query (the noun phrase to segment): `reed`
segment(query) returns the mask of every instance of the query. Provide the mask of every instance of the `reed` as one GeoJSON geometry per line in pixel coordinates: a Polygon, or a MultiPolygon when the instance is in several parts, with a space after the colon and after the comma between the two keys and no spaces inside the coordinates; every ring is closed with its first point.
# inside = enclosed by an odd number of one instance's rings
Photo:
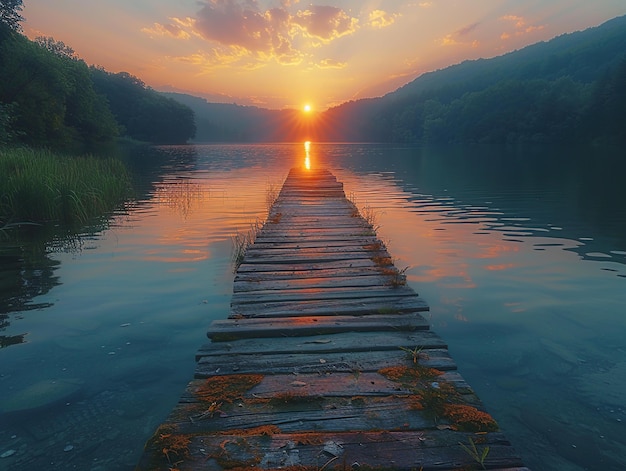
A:
{"type": "Polygon", "coordinates": [[[250,246],[254,244],[255,240],[264,225],[257,220],[255,223],[251,224],[249,230],[245,232],[239,232],[238,230],[232,238],[232,245],[231,260],[233,268],[233,273],[236,273],[239,267],[242,263],[246,252],[250,246]]]}
{"type": "Polygon", "coordinates": [[[98,158],[90,156],[72,157],[60,155],[46,150],[38,150],[25,148],[0,149],[0,228],[14,225],[32,223],[42,224],[51,222],[69,224],[83,224],[94,218],[106,215],[120,205],[131,193],[131,181],[127,169],[120,160],[112,158],[98,158]]]}

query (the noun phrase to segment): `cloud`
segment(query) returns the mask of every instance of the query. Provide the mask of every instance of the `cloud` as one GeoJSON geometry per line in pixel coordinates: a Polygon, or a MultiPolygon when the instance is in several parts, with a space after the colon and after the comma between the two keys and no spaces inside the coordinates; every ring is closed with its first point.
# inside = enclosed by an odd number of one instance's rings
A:
{"type": "Polygon", "coordinates": [[[198,67],[205,72],[215,69],[229,66],[249,57],[249,52],[243,48],[233,46],[225,48],[213,48],[206,51],[197,52],[189,55],[173,58],[177,61],[190,64],[198,67]]]}
{"type": "Polygon", "coordinates": [[[439,40],[440,45],[446,46],[469,45],[474,48],[479,47],[479,42],[476,40],[466,40],[465,37],[470,35],[473,32],[481,25],[477,22],[461,28],[453,33],[447,35],[439,40]]]}
{"type": "Polygon", "coordinates": [[[513,15],[506,15],[500,18],[503,20],[516,23],[515,24],[516,28],[523,28],[526,24],[526,22],[524,18],[519,16],[513,15]]]}
{"type": "Polygon", "coordinates": [[[420,2],[418,5],[419,7],[424,8],[431,8],[433,6],[433,2],[427,1],[423,2],[420,2]]]}
{"type": "Polygon", "coordinates": [[[191,18],[182,19],[176,18],[170,18],[171,23],[168,24],[154,23],[152,27],[146,28],[142,28],[141,32],[145,33],[151,36],[168,36],[173,38],[186,40],[191,38],[191,34],[187,30],[193,27],[194,20],[191,18]]]}
{"type": "Polygon", "coordinates": [[[341,69],[346,67],[348,63],[342,62],[341,62],[331,59],[324,59],[319,62],[316,66],[321,69],[330,69],[332,68],[337,69],[341,69]]]}
{"type": "MultiPolygon", "coordinates": [[[[183,19],[171,18],[169,23],[157,23],[141,31],[152,36],[161,36],[179,39],[201,38],[211,49],[200,54],[202,64],[213,63],[223,60],[225,64],[234,64],[241,66],[242,61],[263,63],[273,61],[278,63],[291,65],[301,63],[307,55],[304,51],[309,47],[317,47],[354,32],[358,29],[358,19],[352,17],[342,9],[334,6],[311,6],[306,9],[297,10],[298,0],[281,0],[278,7],[262,10],[257,0],[201,0],[199,10],[195,17],[183,19]],[[290,9],[296,10],[291,14],[290,9]]],[[[388,17],[382,17],[379,22],[389,21],[388,17]]]]}
{"type": "Polygon", "coordinates": [[[204,3],[197,15],[195,26],[198,33],[204,38],[210,41],[214,41],[224,45],[243,47],[250,51],[256,52],[261,51],[269,51],[277,44],[279,48],[287,38],[285,36],[286,26],[284,25],[286,10],[278,8],[262,12],[258,8],[256,2],[248,1],[241,3],[235,0],[211,0],[204,3]]]}
{"type": "Polygon", "coordinates": [[[500,38],[504,40],[510,39],[513,35],[515,36],[519,36],[541,30],[545,28],[545,25],[529,25],[526,19],[523,17],[515,15],[505,15],[500,18],[500,20],[509,22],[514,24],[515,29],[516,30],[512,33],[505,32],[501,34],[500,38]]]}
{"type": "Polygon", "coordinates": [[[474,31],[480,24],[481,23],[477,22],[469,25],[455,32],[454,35],[458,37],[466,36],[467,35],[474,31]]]}
{"type": "Polygon", "coordinates": [[[354,33],[358,28],[358,19],[351,17],[343,10],[337,7],[329,6],[316,6],[312,5],[310,9],[298,11],[292,19],[293,24],[299,26],[306,36],[313,37],[327,43],[340,37],[354,33]]]}
{"type": "Polygon", "coordinates": [[[391,25],[395,22],[395,19],[400,15],[396,14],[391,14],[386,12],[382,10],[375,10],[370,12],[368,20],[368,25],[376,29],[381,29],[391,25]]]}

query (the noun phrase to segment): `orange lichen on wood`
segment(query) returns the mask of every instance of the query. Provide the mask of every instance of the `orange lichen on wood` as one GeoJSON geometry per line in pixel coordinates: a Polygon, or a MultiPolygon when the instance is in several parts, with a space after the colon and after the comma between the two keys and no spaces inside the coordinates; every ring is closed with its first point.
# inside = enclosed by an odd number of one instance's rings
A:
{"type": "Polygon", "coordinates": [[[282,218],[282,213],[278,212],[279,213],[275,213],[269,220],[269,222],[274,224],[278,224],[282,218]]]}
{"type": "Polygon", "coordinates": [[[444,373],[436,369],[415,365],[411,367],[401,366],[388,367],[378,370],[378,373],[393,381],[408,384],[412,384],[417,381],[430,380],[436,378],[444,373]]]}
{"type": "Polygon", "coordinates": [[[214,376],[207,379],[194,391],[194,395],[200,400],[204,402],[215,403],[222,403],[224,402],[231,403],[235,400],[242,397],[244,393],[261,382],[264,376],[251,374],[236,375],[214,376]]]}
{"type": "Polygon", "coordinates": [[[326,440],[320,435],[315,433],[295,433],[288,436],[290,440],[297,444],[303,445],[318,446],[324,444],[326,440]]]}
{"type": "Polygon", "coordinates": [[[191,436],[189,435],[177,433],[177,428],[173,425],[160,425],[149,442],[154,448],[160,451],[170,464],[173,458],[180,460],[189,456],[189,445],[191,442],[191,436]]]}
{"type": "Polygon", "coordinates": [[[380,268],[380,272],[385,276],[396,276],[400,273],[398,269],[394,266],[395,267],[387,268],[380,268]]]}
{"type": "Polygon", "coordinates": [[[281,433],[280,428],[274,425],[267,425],[246,429],[240,429],[220,431],[220,435],[250,436],[271,436],[276,434],[281,433]]]}
{"type": "Polygon", "coordinates": [[[377,241],[377,242],[370,244],[364,245],[363,248],[364,250],[371,251],[378,251],[382,249],[383,248],[381,242],[377,241]]]}
{"type": "Polygon", "coordinates": [[[460,404],[445,404],[443,408],[443,415],[453,421],[459,430],[463,431],[480,432],[492,432],[498,430],[498,425],[491,415],[472,406],[460,404]]]}
{"type": "Polygon", "coordinates": [[[375,264],[379,266],[383,266],[392,265],[393,263],[391,257],[387,256],[376,256],[372,257],[372,259],[375,264]]]}

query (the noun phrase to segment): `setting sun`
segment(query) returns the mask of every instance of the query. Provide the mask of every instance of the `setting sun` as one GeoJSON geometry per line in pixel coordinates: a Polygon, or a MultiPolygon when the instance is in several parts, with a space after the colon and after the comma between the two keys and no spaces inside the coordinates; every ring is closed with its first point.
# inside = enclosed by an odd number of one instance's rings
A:
{"type": "Polygon", "coordinates": [[[305,113],[309,113],[311,110],[312,109],[310,104],[305,104],[303,108],[303,110],[305,113]]]}

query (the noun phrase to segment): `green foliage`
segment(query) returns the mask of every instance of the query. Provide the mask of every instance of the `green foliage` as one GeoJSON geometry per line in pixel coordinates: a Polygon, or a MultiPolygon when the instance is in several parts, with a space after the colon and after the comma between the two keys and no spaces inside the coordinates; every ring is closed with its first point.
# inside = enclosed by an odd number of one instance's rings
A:
{"type": "Polygon", "coordinates": [[[87,64],[67,53],[68,49],[51,52],[50,48],[56,43],[50,37],[43,46],[17,34],[12,34],[0,42],[0,62],[4,65],[0,70],[0,104],[10,105],[12,140],[23,144],[61,149],[75,149],[92,148],[103,142],[109,141],[117,135],[117,125],[103,97],[96,94],[91,81],[87,64]]]}
{"type": "Polygon", "coordinates": [[[23,19],[20,13],[23,9],[22,0],[0,0],[0,26],[3,25],[15,31],[21,31],[21,27],[20,23],[23,19]]]}
{"type": "Polygon", "coordinates": [[[35,43],[52,53],[58,56],[72,58],[76,58],[75,51],[70,47],[61,41],[57,41],[51,37],[39,36],[35,38],[35,43]]]}
{"type": "Polygon", "coordinates": [[[480,465],[482,469],[486,469],[485,465],[484,463],[488,455],[490,450],[490,446],[485,446],[481,452],[479,452],[477,446],[470,436],[469,441],[469,447],[463,443],[459,443],[463,450],[476,461],[480,465]]]}
{"type": "Polygon", "coordinates": [[[6,104],[0,103],[0,146],[6,145],[16,141],[17,135],[13,128],[14,112],[15,104],[6,104]]]}
{"type": "Polygon", "coordinates": [[[598,140],[622,145],[626,139],[626,68],[624,54],[626,47],[626,16],[610,21],[599,27],[558,37],[549,42],[537,44],[515,52],[487,60],[468,61],[442,70],[425,74],[396,91],[379,99],[351,102],[326,111],[324,121],[334,124],[332,131],[323,136],[325,140],[346,140],[421,143],[485,143],[516,144],[526,142],[586,142],[598,140]]]}
{"type": "Polygon", "coordinates": [[[190,108],[162,95],[146,86],[140,79],[125,72],[117,73],[110,73],[100,68],[91,67],[90,71],[92,80],[98,93],[106,97],[113,114],[127,136],[142,141],[163,144],[178,144],[183,143],[194,136],[196,131],[194,115],[190,108]]]}
{"type": "Polygon", "coordinates": [[[0,23],[0,124],[0,144],[11,143],[73,151],[93,150],[123,133],[134,139],[153,143],[184,144],[195,132],[194,114],[191,109],[148,88],[138,79],[126,73],[110,74],[100,69],[90,68],[76,56],[71,47],[50,37],[37,37],[33,42],[0,23]]]}
{"type": "Polygon", "coordinates": [[[0,150],[0,174],[4,176],[0,181],[0,227],[20,223],[43,223],[51,221],[63,222],[69,224],[82,224],[95,217],[99,217],[112,211],[130,195],[130,178],[123,164],[118,159],[88,157],[68,157],[41,150],[20,149],[0,150]]]}

